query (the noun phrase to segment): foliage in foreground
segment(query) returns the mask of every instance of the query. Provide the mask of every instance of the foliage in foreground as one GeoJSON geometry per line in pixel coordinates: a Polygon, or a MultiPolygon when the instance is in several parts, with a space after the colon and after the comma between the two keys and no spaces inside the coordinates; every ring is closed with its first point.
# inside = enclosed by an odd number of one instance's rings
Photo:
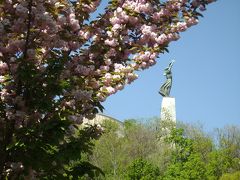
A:
{"type": "Polygon", "coordinates": [[[93,146],[92,139],[98,139],[101,132],[98,126],[84,127],[74,126],[71,133],[69,127],[70,122],[63,120],[58,121],[49,122],[41,126],[35,126],[35,128],[23,128],[17,131],[13,142],[7,147],[8,161],[14,161],[17,163],[6,165],[4,176],[8,179],[30,179],[34,178],[41,179],[69,179],[87,176],[92,178],[98,174],[103,173],[99,168],[91,164],[86,157],[92,153],[93,146]]]}

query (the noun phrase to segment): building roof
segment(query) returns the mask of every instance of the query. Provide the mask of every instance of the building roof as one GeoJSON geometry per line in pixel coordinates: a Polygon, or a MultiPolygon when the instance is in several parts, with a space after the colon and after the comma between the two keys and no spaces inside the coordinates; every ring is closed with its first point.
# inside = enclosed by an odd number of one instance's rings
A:
{"type": "Polygon", "coordinates": [[[111,120],[116,122],[121,125],[123,125],[123,122],[120,121],[114,118],[104,114],[98,113],[94,119],[90,120],[86,118],[83,119],[83,125],[90,125],[99,124],[99,125],[103,123],[104,120],[111,120]]]}

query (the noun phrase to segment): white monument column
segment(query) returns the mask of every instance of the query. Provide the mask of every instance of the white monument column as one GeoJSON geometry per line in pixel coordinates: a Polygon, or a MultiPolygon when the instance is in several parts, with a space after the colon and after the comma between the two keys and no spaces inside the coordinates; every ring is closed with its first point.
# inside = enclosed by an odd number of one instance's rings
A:
{"type": "Polygon", "coordinates": [[[176,123],[176,113],[175,98],[173,97],[163,97],[162,101],[161,110],[161,120],[169,120],[176,123]]]}
{"type": "Polygon", "coordinates": [[[174,97],[170,97],[170,92],[172,84],[172,74],[171,70],[174,62],[176,61],[172,60],[169,64],[167,68],[164,69],[164,76],[166,76],[166,80],[164,84],[161,87],[159,93],[163,96],[161,108],[161,120],[166,121],[164,120],[170,121],[176,123],[176,112],[175,99],[174,97]]]}

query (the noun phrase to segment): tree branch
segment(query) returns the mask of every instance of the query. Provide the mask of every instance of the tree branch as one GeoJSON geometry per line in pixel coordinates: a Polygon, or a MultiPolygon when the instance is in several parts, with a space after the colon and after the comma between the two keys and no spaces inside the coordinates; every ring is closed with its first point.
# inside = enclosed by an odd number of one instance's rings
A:
{"type": "Polygon", "coordinates": [[[33,0],[30,0],[28,6],[28,19],[27,30],[26,39],[25,48],[23,54],[24,59],[26,59],[27,55],[28,46],[29,46],[30,30],[31,26],[32,14],[32,4],[33,0]]]}

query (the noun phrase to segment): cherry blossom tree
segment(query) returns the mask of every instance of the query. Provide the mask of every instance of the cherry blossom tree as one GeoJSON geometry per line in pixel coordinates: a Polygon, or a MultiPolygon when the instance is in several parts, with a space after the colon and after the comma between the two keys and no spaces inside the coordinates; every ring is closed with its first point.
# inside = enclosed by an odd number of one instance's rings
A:
{"type": "MultiPolygon", "coordinates": [[[[167,47],[170,42],[178,40],[181,32],[198,23],[199,12],[205,10],[206,6],[215,0],[110,0],[105,12],[95,20],[89,21],[90,15],[100,6],[100,0],[80,0],[76,1],[66,0],[0,0],[0,97],[0,155],[1,159],[0,172],[6,171],[7,164],[16,163],[9,150],[16,145],[17,134],[25,129],[25,136],[29,129],[43,126],[52,122],[68,122],[66,132],[72,131],[78,127],[73,124],[81,124],[84,117],[92,119],[98,111],[104,110],[101,103],[109,96],[123,89],[125,85],[130,83],[137,79],[136,71],[147,69],[156,63],[156,58],[162,53],[167,51],[167,47]]],[[[41,137],[41,130],[38,129],[38,136],[41,137]]],[[[21,168],[25,166],[20,163],[21,168]]]]}

